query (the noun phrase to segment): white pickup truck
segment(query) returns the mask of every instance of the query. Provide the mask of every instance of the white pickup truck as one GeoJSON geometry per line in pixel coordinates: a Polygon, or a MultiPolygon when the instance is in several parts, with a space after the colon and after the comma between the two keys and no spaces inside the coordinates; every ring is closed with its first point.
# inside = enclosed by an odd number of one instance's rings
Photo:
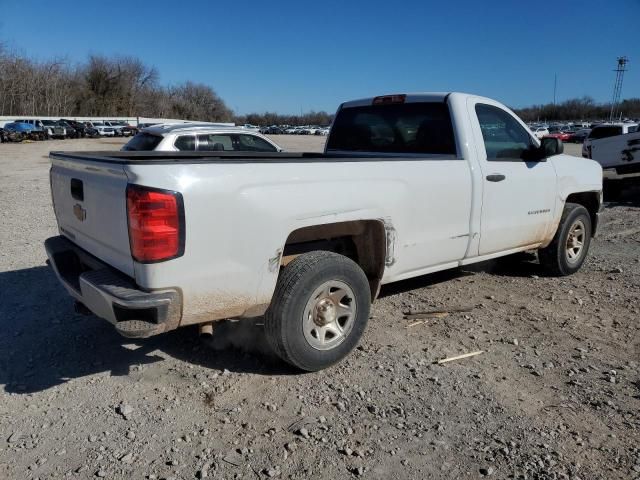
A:
{"type": "Polygon", "coordinates": [[[216,320],[263,316],[268,341],[281,358],[302,370],[315,371],[339,361],[355,347],[368,323],[370,306],[384,284],[527,250],[537,250],[540,262],[553,275],[568,275],[580,269],[595,231],[602,200],[602,169],[596,162],[563,155],[561,142],[552,138],[538,140],[512,111],[494,100],[461,93],[425,93],[381,96],[343,103],[337,112],[323,153],[171,152],[51,152],[51,190],[60,235],[45,241],[50,264],[63,284],[78,303],[111,323],[124,336],[145,337],[196,323],[206,332],[216,320]]]}
{"type": "Polygon", "coordinates": [[[589,137],[584,142],[582,152],[583,157],[596,161],[602,166],[605,183],[605,193],[612,198],[618,195],[626,184],[638,183],[640,179],[640,132],[637,124],[614,124],[598,126],[591,131],[596,134],[589,137]]]}

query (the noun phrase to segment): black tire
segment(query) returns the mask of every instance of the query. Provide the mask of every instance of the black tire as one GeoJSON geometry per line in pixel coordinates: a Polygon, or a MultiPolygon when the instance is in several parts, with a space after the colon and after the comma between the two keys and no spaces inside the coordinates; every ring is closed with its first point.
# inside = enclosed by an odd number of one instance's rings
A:
{"type": "MultiPolygon", "coordinates": [[[[366,275],[356,263],[347,257],[329,251],[313,251],[299,256],[287,265],[280,274],[271,304],[265,315],[265,329],[269,343],[278,356],[286,362],[304,371],[317,371],[336,363],[346,357],[357,344],[367,325],[371,302],[371,292],[366,275]],[[346,334],[329,338],[329,342],[340,341],[329,349],[321,350],[314,346],[306,337],[314,332],[305,333],[305,311],[310,307],[316,313],[319,303],[316,291],[333,282],[345,285],[351,290],[352,298],[347,302],[348,308],[356,307],[348,326],[346,334]]],[[[345,297],[337,303],[343,305],[345,297]]],[[[336,315],[335,321],[339,322],[341,318],[336,315]]],[[[314,328],[312,322],[306,323],[314,328]]],[[[327,337],[323,334],[323,342],[327,337]]],[[[317,318],[314,313],[313,319],[317,318]]]]}
{"type": "Polygon", "coordinates": [[[572,203],[566,203],[557,231],[551,243],[546,247],[538,250],[538,257],[541,264],[548,273],[555,276],[563,276],[570,275],[576,272],[580,269],[586,258],[590,244],[592,231],[592,225],[589,213],[584,206],[572,203]],[[582,235],[582,247],[577,255],[572,259],[569,258],[569,236],[572,228],[581,222],[584,227],[584,231],[582,235]]]}

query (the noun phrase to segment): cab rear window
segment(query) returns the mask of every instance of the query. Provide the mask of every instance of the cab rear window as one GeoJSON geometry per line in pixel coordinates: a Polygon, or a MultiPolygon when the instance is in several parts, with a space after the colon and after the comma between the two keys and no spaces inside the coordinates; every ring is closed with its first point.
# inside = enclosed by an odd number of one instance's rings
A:
{"type": "Polygon", "coordinates": [[[453,129],[448,106],[443,102],[414,102],[399,104],[385,104],[344,108],[339,111],[333,124],[327,145],[327,150],[381,153],[435,154],[456,155],[456,150],[453,129]]]}
{"type": "Polygon", "coordinates": [[[158,145],[162,139],[162,136],[153,135],[148,133],[142,132],[134,136],[123,148],[123,150],[128,151],[153,151],[158,145]]]}
{"type": "Polygon", "coordinates": [[[593,129],[589,135],[589,138],[594,139],[600,139],[620,135],[622,134],[622,127],[618,126],[604,126],[602,127],[597,127],[593,129]]]}

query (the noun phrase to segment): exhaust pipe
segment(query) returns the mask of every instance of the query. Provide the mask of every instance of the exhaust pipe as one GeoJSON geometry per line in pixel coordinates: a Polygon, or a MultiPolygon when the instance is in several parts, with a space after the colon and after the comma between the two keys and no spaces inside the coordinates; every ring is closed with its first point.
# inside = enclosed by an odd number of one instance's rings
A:
{"type": "Polygon", "coordinates": [[[213,335],[214,327],[212,322],[208,322],[210,323],[204,323],[199,325],[199,334],[201,338],[206,339],[210,339],[213,335]]]}

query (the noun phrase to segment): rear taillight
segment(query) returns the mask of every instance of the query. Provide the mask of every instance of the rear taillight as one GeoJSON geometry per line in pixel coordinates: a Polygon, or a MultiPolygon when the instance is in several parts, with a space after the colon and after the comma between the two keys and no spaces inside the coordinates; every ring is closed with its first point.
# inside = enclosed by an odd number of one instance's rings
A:
{"type": "Polygon", "coordinates": [[[127,190],[127,207],[130,245],[132,257],[139,262],[147,263],[163,261],[181,256],[184,252],[184,234],[185,234],[183,201],[180,193],[135,185],[128,185],[127,190]]]}

